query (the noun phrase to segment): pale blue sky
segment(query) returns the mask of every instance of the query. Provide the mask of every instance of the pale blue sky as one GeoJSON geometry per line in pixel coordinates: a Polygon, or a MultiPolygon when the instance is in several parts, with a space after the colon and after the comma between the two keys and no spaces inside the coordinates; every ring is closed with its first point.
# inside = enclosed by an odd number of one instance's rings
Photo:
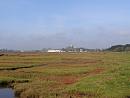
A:
{"type": "Polygon", "coordinates": [[[71,44],[75,45],[76,47],[97,48],[105,48],[111,46],[109,45],[121,44],[125,44],[130,43],[130,0],[0,0],[0,48],[19,49],[35,49],[50,48],[48,47],[54,48],[58,48],[65,47],[71,44]]]}

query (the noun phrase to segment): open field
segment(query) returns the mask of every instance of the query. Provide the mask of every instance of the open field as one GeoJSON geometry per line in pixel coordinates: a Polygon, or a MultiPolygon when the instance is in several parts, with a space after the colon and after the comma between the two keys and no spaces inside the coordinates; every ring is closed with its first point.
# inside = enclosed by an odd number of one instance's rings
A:
{"type": "Polygon", "coordinates": [[[5,85],[9,85],[13,87],[15,91],[17,96],[21,98],[130,98],[130,52],[91,52],[89,53],[10,53],[3,55],[5,56],[0,56],[0,84],[1,86],[5,85]]]}

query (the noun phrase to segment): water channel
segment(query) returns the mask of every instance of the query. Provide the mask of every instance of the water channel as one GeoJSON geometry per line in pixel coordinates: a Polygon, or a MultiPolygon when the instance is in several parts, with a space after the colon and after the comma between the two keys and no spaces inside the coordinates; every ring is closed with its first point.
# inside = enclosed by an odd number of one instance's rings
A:
{"type": "Polygon", "coordinates": [[[9,88],[0,88],[0,98],[15,98],[15,95],[13,89],[9,88]]]}

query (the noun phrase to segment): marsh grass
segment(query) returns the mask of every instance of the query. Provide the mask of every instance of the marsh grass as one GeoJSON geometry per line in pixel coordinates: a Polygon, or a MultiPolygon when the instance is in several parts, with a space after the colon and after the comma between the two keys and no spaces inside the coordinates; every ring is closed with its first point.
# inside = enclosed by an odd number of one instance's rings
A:
{"type": "Polygon", "coordinates": [[[4,85],[12,84],[16,93],[16,95],[22,98],[125,98],[130,95],[130,52],[93,52],[87,53],[63,53],[59,54],[55,53],[17,53],[5,55],[0,57],[0,84],[4,85]]]}

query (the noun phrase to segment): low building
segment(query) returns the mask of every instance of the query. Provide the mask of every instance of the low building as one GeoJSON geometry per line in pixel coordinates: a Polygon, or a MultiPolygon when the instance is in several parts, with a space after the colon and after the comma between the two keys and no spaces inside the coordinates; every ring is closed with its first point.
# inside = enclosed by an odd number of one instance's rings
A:
{"type": "Polygon", "coordinates": [[[48,50],[47,52],[53,53],[58,52],[58,53],[61,52],[65,52],[61,50],[52,49],[54,50],[48,50]]]}

